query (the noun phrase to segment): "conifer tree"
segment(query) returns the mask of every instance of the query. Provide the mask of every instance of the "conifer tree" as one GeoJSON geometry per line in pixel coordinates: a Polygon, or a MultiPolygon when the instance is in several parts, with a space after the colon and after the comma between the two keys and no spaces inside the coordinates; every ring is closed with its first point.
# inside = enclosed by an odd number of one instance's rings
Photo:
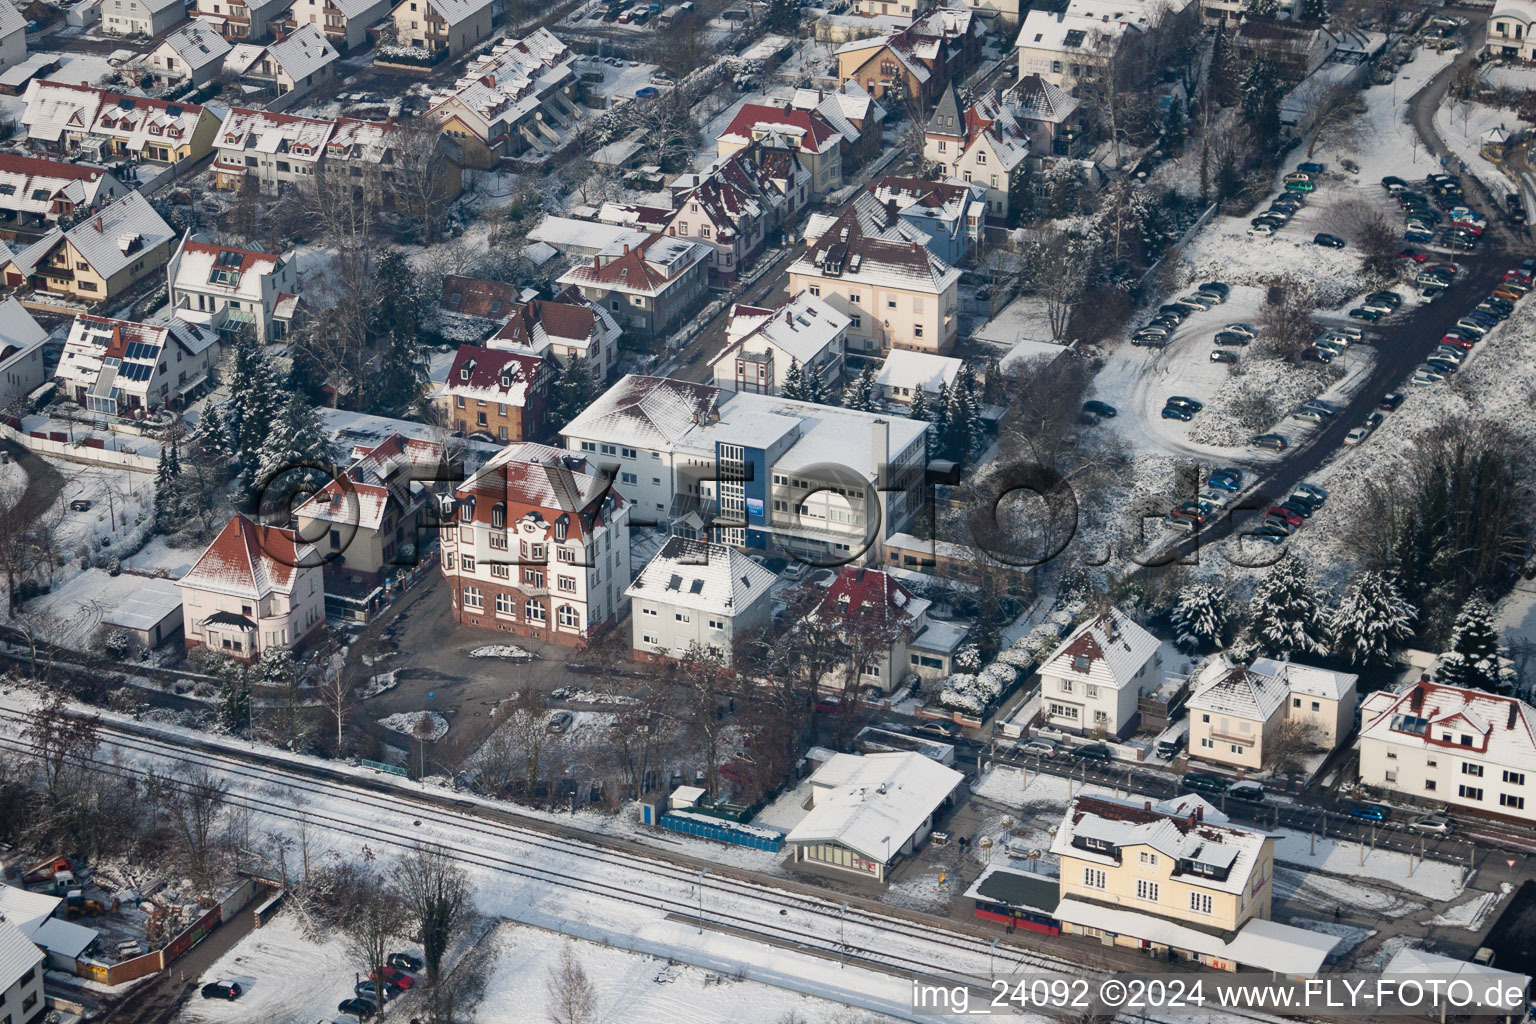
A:
{"type": "Polygon", "coordinates": [[[783,398],[801,401],[809,400],[804,371],[796,358],[792,356],[790,365],[786,371],[780,387],[780,393],[783,398]]]}
{"type": "Polygon", "coordinates": [[[1257,588],[1250,603],[1251,629],[1256,640],[1268,652],[1279,655],[1303,655],[1327,653],[1326,619],[1322,596],[1307,566],[1292,555],[1288,555],[1273,566],[1257,588]]]}
{"type": "Polygon", "coordinates": [[[1434,681],[1448,685],[1482,690],[1498,693],[1508,693],[1512,688],[1512,682],[1501,661],[1501,646],[1491,606],[1481,598],[1475,597],[1467,601],[1456,618],[1446,650],[1442,654],[1434,681]]]}
{"type": "Polygon", "coordinates": [[[1365,667],[1389,664],[1394,647],[1412,635],[1415,610],[1403,597],[1392,577],[1375,571],[1366,570],[1358,572],[1345,591],[1330,620],[1334,652],[1354,665],[1365,667]]]}

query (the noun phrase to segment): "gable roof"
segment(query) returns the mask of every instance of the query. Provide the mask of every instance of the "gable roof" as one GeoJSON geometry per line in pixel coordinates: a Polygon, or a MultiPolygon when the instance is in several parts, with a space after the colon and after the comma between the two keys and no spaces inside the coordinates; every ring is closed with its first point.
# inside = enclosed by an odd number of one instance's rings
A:
{"type": "Polygon", "coordinates": [[[731,616],[746,610],[769,592],[778,579],[777,575],[736,548],[673,536],[640,572],[625,592],[626,596],[731,616]]]}
{"type": "Polygon", "coordinates": [[[1508,768],[1536,772],[1536,709],[1518,699],[1478,690],[1447,686],[1422,679],[1395,692],[1379,690],[1368,695],[1361,704],[1360,741],[1368,739],[1402,745],[1443,748],[1467,756],[1476,756],[1508,768]],[[1461,735],[1469,735],[1471,745],[1461,745],[1461,735]]]}
{"type": "Polygon", "coordinates": [[[965,137],[964,119],[962,113],[957,89],[954,83],[950,83],[943,92],[925,128],[927,134],[943,135],[951,137],[965,137]]]}
{"type": "Polygon", "coordinates": [[[220,294],[258,302],[266,301],[266,281],[280,270],[285,261],[280,255],[193,240],[189,234],[182,242],[177,255],[173,287],[178,290],[220,294]]]}
{"type": "Polygon", "coordinates": [[[595,257],[593,263],[574,266],[558,279],[561,285],[598,286],[623,293],[651,296],[659,295],[688,271],[711,256],[711,247],[685,239],[656,233],[632,247],[626,242],[622,243],[622,252],[607,250],[595,257]]]}
{"type": "Polygon", "coordinates": [[[526,522],[535,526],[542,524],[546,533],[555,535],[555,525],[565,522],[569,537],[583,536],[600,525],[609,525],[612,516],[628,504],[622,495],[612,489],[610,479],[592,472],[584,458],[550,446],[528,442],[507,445],[454,492],[457,499],[470,502],[470,515],[473,522],[492,523],[497,505],[506,509],[506,528],[526,522]]]}
{"type": "Polygon", "coordinates": [[[193,18],[164,38],[157,50],[167,48],[193,72],[222,61],[232,48],[230,43],[207,21],[197,18],[193,18]]]}
{"type": "Polygon", "coordinates": [[[1356,687],[1358,675],[1268,658],[1259,658],[1251,666],[1251,671],[1268,676],[1285,675],[1290,692],[1337,701],[1356,687]]]}
{"type": "MultiPolygon", "coordinates": [[[[1159,653],[1161,641],[1117,608],[1113,608],[1081,624],[1045,661],[1040,672],[1056,676],[1085,678],[1091,683],[1122,688],[1129,684],[1148,662],[1159,653]]],[[[1155,686],[1160,680],[1155,679],[1150,681],[1155,686]]]]}
{"type": "Polygon", "coordinates": [[[177,584],[183,588],[258,600],[273,594],[290,594],[300,576],[301,566],[318,566],[315,549],[299,539],[293,530],[257,524],[242,514],[236,513],[177,584]]]}
{"type": "Polygon", "coordinates": [[[245,74],[265,55],[297,84],[339,58],[339,54],[316,24],[306,23],[282,39],[265,46],[246,44],[236,47],[226,61],[226,68],[236,74],[245,74]]]}
{"type": "Polygon", "coordinates": [[[603,338],[609,334],[609,320],[603,316],[603,311],[585,302],[553,301],[535,299],[513,306],[501,327],[486,343],[493,348],[527,348],[535,352],[545,352],[554,342],[584,348],[591,340],[603,338]]]}
{"type": "Polygon", "coordinates": [[[180,138],[190,139],[205,109],[201,106],[107,91],[84,85],[34,79],[28,85],[23,97],[26,107],[21,119],[31,139],[56,143],[66,131],[76,134],[97,133],[123,139],[131,148],[138,149],[155,128],[161,137],[174,130],[180,138]]]}
{"type": "Polygon", "coordinates": [[[915,620],[925,612],[931,602],[916,597],[891,575],[878,569],[843,566],[815,611],[818,616],[825,614],[831,618],[846,619],[868,616],[877,623],[915,620]]]}
{"type": "Polygon", "coordinates": [[[922,352],[896,349],[890,352],[883,364],[876,380],[881,387],[919,389],[937,395],[940,384],[953,385],[963,364],[960,359],[922,352]]]}
{"type": "Polygon", "coordinates": [[[722,397],[720,389],[708,385],[662,377],[630,374],[622,378],[589,405],[560,432],[567,438],[601,437],[608,438],[627,437],[635,446],[656,450],[666,450],[677,444],[700,422],[717,417],[722,397]]]}
{"type": "Polygon", "coordinates": [[[545,357],[525,352],[461,344],[444,384],[445,391],[453,396],[500,403],[516,408],[526,408],[531,394],[543,380],[545,357]]]}
{"type": "Polygon", "coordinates": [[[522,39],[499,42],[488,53],[470,58],[464,73],[451,88],[433,95],[430,100],[431,111],[435,112],[451,102],[461,120],[487,143],[504,135],[509,128],[537,109],[549,93],[575,78],[574,55],[565,44],[545,28],[541,27],[522,39]]]}
{"type": "Polygon", "coordinates": [[[360,446],[353,451],[354,463],[294,511],[295,516],[345,524],[371,530],[380,529],[392,497],[401,509],[409,507],[437,475],[445,454],[442,443],[394,433],[374,447],[360,446]]]}
{"type": "Polygon", "coordinates": [[[16,925],[0,917],[0,992],[4,992],[14,985],[29,971],[35,968],[46,959],[41,949],[16,925]]]}
{"type": "Polygon", "coordinates": [[[0,39],[4,39],[19,31],[24,33],[26,25],[26,19],[10,0],[0,0],[0,39]]]}
{"type": "Polygon", "coordinates": [[[0,300],[0,367],[17,355],[22,354],[46,342],[49,338],[49,333],[41,327],[28,310],[13,295],[0,300]]]}
{"type": "Polygon", "coordinates": [[[103,277],[109,278],[138,259],[145,253],[175,237],[175,233],[153,208],[139,191],[131,191],[101,208],[96,214],[81,221],[65,231],[55,227],[37,241],[13,257],[14,264],[28,275],[66,239],[92,268],[103,277]]]}
{"type": "Polygon", "coordinates": [[[511,283],[450,275],[446,275],[442,282],[439,305],[442,310],[462,315],[484,319],[500,319],[507,316],[518,300],[519,287],[511,283]]]}
{"type": "Polygon", "coordinates": [[[915,834],[963,780],[962,774],[916,752],[865,754],[835,754],[812,775],[812,786],[830,790],[817,794],[814,807],[785,838],[791,843],[835,842],[870,859],[885,863],[915,834]]]}
{"type": "Polygon", "coordinates": [[[80,164],[11,153],[0,154],[0,208],[36,214],[47,217],[52,215],[55,200],[62,200],[77,208],[90,206],[104,190],[110,195],[125,193],[128,189],[104,168],[88,164],[80,164]]]}
{"type": "Polygon", "coordinates": [[[794,141],[798,149],[813,153],[827,152],[842,140],[841,134],[816,110],[797,109],[788,103],[782,106],[752,103],[743,105],[718,139],[745,143],[753,140],[754,133],[769,132],[794,141]]]}
{"type": "MultiPolygon", "coordinates": [[[[421,0],[427,8],[436,11],[449,26],[457,25],[467,20],[492,5],[492,0],[421,0]]],[[[405,4],[403,0],[401,4],[396,4],[395,11],[405,4]]]]}
{"type": "Polygon", "coordinates": [[[849,328],[852,319],[803,289],[777,309],[769,310],[737,304],[733,306],[727,328],[727,344],[710,362],[714,364],[738,350],[756,351],[769,346],[785,353],[803,365],[813,362],[849,328]]]}
{"type": "Polygon", "coordinates": [[[1032,120],[1060,124],[1078,109],[1079,103],[1077,99],[1037,74],[1030,74],[1021,79],[1003,95],[1019,116],[1032,120]]]}

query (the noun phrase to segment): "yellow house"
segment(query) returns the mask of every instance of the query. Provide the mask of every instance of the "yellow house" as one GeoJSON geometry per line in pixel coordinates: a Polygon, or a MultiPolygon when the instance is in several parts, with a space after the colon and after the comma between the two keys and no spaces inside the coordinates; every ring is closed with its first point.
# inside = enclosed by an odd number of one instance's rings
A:
{"type": "Polygon", "coordinates": [[[1314,975],[1338,938],[1270,922],[1275,838],[1261,831],[1237,826],[1199,796],[1188,795],[1157,804],[1080,795],[1071,802],[1053,840],[1051,852],[1060,858],[1060,903],[1055,912],[1063,933],[1097,937],[1103,944],[1134,948],[1200,963],[1222,971],[1251,966],[1287,975],[1314,975]]]}
{"type": "Polygon", "coordinates": [[[1187,703],[1190,725],[1188,749],[1191,756],[1237,768],[1258,771],[1274,758],[1276,737],[1288,723],[1297,726],[1296,742],[1331,751],[1353,728],[1357,679],[1356,675],[1262,658],[1248,668],[1219,658],[1204,669],[1192,688],[1194,692],[1187,703]]]}
{"type": "Polygon", "coordinates": [[[115,158],[169,165],[202,158],[211,153],[220,120],[205,107],[151,98],[124,95],[82,85],[35,80],[28,84],[22,121],[28,130],[28,141],[51,151],[72,155],[78,151],[101,162],[115,158]]]}
{"type": "Polygon", "coordinates": [[[144,277],[159,273],[169,258],[177,233],[161,218],[139,192],[131,192],[66,231],[56,227],[33,244],[10,258],[0,269],[6,288],[33,288],[91,305],[115,298],[144,277]]]}

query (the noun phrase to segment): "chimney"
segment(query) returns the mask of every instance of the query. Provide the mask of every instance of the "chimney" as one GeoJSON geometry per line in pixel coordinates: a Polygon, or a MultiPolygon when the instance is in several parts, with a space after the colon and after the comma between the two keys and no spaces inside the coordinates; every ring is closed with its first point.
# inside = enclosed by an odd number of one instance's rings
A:
{"type": "Polygon", "coordinates": [[[623,243],[623,254],[627,256],[630,252],[630,245],[627,243],[623,243]]]}
{"type": "Polygon", "coordinates": [[[1424,685],[1424,679],[1421,677],[1420,683],[1416,684],[1410,698],[1410,708],[1416,712],[1422,709],[1425,694],[1424,685]]]}
{"type": "Polygon", "coordinates": [[[594,254],[593,259],[593,269],[601,269],[601,265],[600,258],[597,254],[594,254]]]}
{"type": "Polygon", "coordinates": [[[1152,801],[1148,799],[1149,800],[1144,800],[1144,810],[1149,812],[1152,808],[1152,801]]]}
{"type": "Polygon", "coordinates": [[[1514,730],[1518,715],[1518,704],[1512,700],[1509,704],[1508,716],[1506,727],[1509,730],[1514,730]]]}
{"type": "Polygon", "coordinates": [[[1197,804],[1195,808],[1195,812],[1194,816],[1196,821],[1203,821],[1203,804],[1197,804]]]}
{"type": "Polygon", "coordinates": [[[100,215],[98,215],[95,222],[95,227],[99,234],[104,232],[103,219],[100,215]]]}
{"type": "Polygon", "coordinates": [[[872,462],[876,475],[876,487],[884,486],[889,474],[889,424],[884,418],[877,418],[871,426],[872,462]]]}

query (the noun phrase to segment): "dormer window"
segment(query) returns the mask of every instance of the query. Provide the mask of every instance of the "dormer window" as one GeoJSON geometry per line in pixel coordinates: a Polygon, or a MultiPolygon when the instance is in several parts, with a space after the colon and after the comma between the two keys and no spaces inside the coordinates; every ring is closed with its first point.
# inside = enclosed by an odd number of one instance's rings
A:
{"type": "Polygon", "coordinates": [[[500,382],[501,388],[505,390],[509,389],[513,386],[514,380],[513,375],[507,371],[503,371],[500,377],[500,382]]]}
{"type": "Polygon", "coordinates": [[[499,529],[505,527],[506,515],[506,507],[504,503],[499,503],[492,508],[492,526],[499,529]]]}
{"type": "Polygon", "coordinates": [[[467,366],[461,368],[460,373],[460,377],[462,381],[468,381],[471,377],[471,367],[467,366]]]}
{"type": "Polygon", "coordinates": [[[459,506],[459,517],[462,522],[472,522],[474,514],[474,497],[468,497],[460,501],[459,506]]]}

